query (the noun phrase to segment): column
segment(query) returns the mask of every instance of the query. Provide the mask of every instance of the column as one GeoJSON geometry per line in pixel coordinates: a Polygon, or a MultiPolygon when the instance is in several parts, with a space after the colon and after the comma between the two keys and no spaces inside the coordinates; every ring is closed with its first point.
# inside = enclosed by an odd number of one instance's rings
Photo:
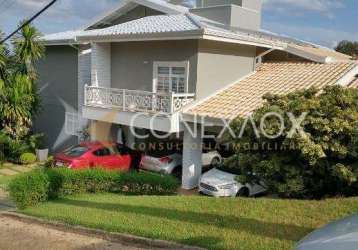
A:
{"type": "Polygon", "coordinates": [[[202,172],[202,145],[201,126],[198,124],[186,124],[184,127],[184,138],[183,145],[184,143],[183,152],[183,161],[182,165],[183,169],[182,182],[182,188],[189,190],[194,188],[198,186],[199,182],[202,172]]]}

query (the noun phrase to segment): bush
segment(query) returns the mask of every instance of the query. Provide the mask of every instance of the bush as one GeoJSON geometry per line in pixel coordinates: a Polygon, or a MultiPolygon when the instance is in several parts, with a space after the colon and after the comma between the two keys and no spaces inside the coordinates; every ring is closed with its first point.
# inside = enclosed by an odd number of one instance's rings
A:
{"type": "Polygon", "coordinates": [[[49,156],[43,165],[45,169],[46,168],[51,168],[55,167],[55,158],[53,156],[49,156]]]}
{"type": "Polygon", "coordinates": [[[235,155],[227,161],[227,165],[241,169],[242,174],[239,179],[240,182],[253,183],[264,180],[271,192],[278,194],[282,197],[297,198],[320,198],[328,196],[347,195],[358,195],[358,90],[334,86],[325,88],[322,92],[312,89],[281,96],[265,95],[266,102],[263,107],[255,111],[252,116],[253,123],[258,129],[264,115],[273,112],[280,114],[284,119],[284,123],[289,126],[284,127],[283,133],[279,133],[281,129],[281,123],[277,118],[266,119],[264,129],[267,134],[278,136],[277,138],[271,139],[264,136],[257,137],[254,127],[248,122],[246,128],[242,130],[245,120],[238,118],[230,125],[236,135],[243,134],[242,138],[233,138],[232,140],[237,147],[235,155]],[[300,117],[303,113],[307,114],[301,125],[303,129],[303,134],[298,131],[294,135],[290,134],[292,122],[287,112],[292,112],[296,118],[300,117]],[[251,147],[245,147],[241,145],[248,145],[251,147]]]}
{"type": "Polygon", "coordinates": [[[31,148],[26,140],[22,140],[14,139],[9,135],[2,130],[0,130],[0,150],[6,161],[11,161],[17,163],[22,163],[19,160],[21,155],[27,152],[31,152],[31,148]]]}
{"type": "Polygon", "coordinates": [[[17,207],[22,209],[28,206],[32,206],[44,201],[75,194],[86,193],[111,192],[132,195],[166,195],[175,194],[178,187],[178,182],[174,177],[168,176],[161,176],[156,174],[132,172],[127,173],[108,171],[101,169],[93,169],[79,170],[75,171],[67,168],[50,168],[52,169],[36,170],[15,178],[9,185],[11,199],[15,201],[17,207]]]}
{"type": "Polygon", "coordinates": [[[30,172],[16,177],[9,183],[8,190],[11,198],[19,209],[23,209],[29,206],[33,206],[48,199],[48,191],[50,183],[48,177],[46,173],[40,170],[35,170],[30,172]]]}
{"type": "Polygon", "coordinates": [[[116,182],[116,186],[119,192],[132,195],[168,195],[175,194],[179,186],[177,179],[171,176],[167,175],[161,175],[149,173],[141,172],[131,172],[120,175],[116,182]]]}
{"type": "Polygon", "coordinates": [[[90,192],[88,193],[106,192],[110,192],[114,185],[115,180],[121,174],[118,172],[114,172],[106,171],[102,169],[91,169],[75,171],[70,169],[64,168],[60,168],[56,169],[49,169],[45,171],[49,177],[50,183],[49,196],[52,198],[62,197],[63,196],[76,194],[90,192]]]}
{"type": "Polygon", "coordinates": [[[23,164],[31,164],[36,162],[36,159],[37,161],[36,155],[35,155],[32,153],[23,153],[20,157],[20,162],[23,164]]]}

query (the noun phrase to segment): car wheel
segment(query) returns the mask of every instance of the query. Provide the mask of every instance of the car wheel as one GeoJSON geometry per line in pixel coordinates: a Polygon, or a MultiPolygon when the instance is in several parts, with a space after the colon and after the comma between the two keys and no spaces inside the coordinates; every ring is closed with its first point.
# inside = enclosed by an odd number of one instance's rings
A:
{"type": "Polygon", "coordinates": [[[215,168],[220,166],[220,159],[218,157],[214,157],[211,162],[210,166],[214,168],[215,168]]]}
{"type": "Polygon", "coordinates": [[[249,197],[250,193],[249,189],[246,187],[244,187],[240,189],[237,194],[238,197],[249,197]]]}

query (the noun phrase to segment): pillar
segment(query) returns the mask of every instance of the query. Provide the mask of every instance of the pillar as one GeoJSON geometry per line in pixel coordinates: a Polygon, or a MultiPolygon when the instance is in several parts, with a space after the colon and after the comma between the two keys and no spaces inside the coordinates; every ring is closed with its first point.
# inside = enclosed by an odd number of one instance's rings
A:
{"type": "Polygon", "coordinates": [[[183,169],[182,180],[182,188],[189,190],[197,187],[202,173],[202,145],[201,126],[197,124],[186,124],[184,127],[184,138],[183,145],[184,143],[183,152],[183,161],[182,165],[183,169]]]}

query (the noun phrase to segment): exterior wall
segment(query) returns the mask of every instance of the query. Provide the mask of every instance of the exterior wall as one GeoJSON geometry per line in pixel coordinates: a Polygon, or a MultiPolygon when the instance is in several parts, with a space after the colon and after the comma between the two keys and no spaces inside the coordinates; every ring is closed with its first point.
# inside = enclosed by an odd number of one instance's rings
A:
{"type": "Polygon", "coordinates": [[[229,85],[253,71],[254,67],[254,60],[256,53],[256,48],[253,46],[249,46],[232,44],[228,44],[211,41],[200,41],[199,44],[198,63],[197,80],[197,100],[205,98],[228,85],[229,85]]]}
{"type": "Polygon", "coordinates": [[[46,52],[46,58],[39,62],[37,66],[40,78],[39,85],[42,101],[42,111],[34,122],[34,126],[35,132],[41,133],[45,133],[47,138],[47,145],[51,151],[57,151],[69,146],[77,142],[77,137],[66,134],[65,129],[65,112],[77,113],[78,105],[78,54],[77,50],[69,46],[48,46],[46,52]]]}
{"type": "Polygon", "coordinates": [[[261,13],[257,11],[240,7],[238,6],[232,6],[231,13],[231,26],[236,27],[242,28],[244,29],[259,30],[261,26],[261,13]]]}
{"type": "Polygon", "coordinates": [[[199,7],[219,6],[222,5],[228,5],[232,4],[240,6],[254,10],[259,11],[261,11],[262,5],[262,0],[196,0],[196,6],[199,7]]]}
{"type": "Polygon", "coordinates": [[[199,7],[205,7],[214,6],[225,5],[234,4],[241,5],[242,0],[196,0],[196,6],[199,7]]]}
{"type": "Polygon", "coordinates": [[[79,50],[78,59],[78,109],[79,113],[82,113],[82,109],[84,104],[84,89],[85,85],[91,85],[91,50],[90,46],[80,46],[79,50]]]}
{"type": "Polygon", "coordinates": [[[229,25],[231,22],[231,6],[229,5],[219,5],[221,6],[211,7],[206,7],[202,8],[192,9],[189,11],[200,16],[219,22],[219,23],[229,25]]]}
{"type": "Polygon", "coordinates": [[[92,86],[110,87],[111,85],[111,47],[110,43],[93,43],[92,45],[91,62],[91,76],[92,86]]]}
{"type": "Polygon", "coordinates": [[[180,40],[178,41],[161,41],[139,42],[112,43],[112,52],[111,69],[112,87],[115,88],[135,90],[152,91],[153,89],[153,63],[156,61],[189,61],[189,92],[195,92],[195,85],[197,78],[197,48],[198,44],[197,40],[180,40]]]}
{"type": "Polygon", "coordinates": [[[205,17],[229,26],[238,28],[256,30],[260,29],[261,23],[261,13],[258,11],[246,8],[236,5],[222,5],[218,6],[209,7],[193,9],[192,8],[191,12],[200,16],[205,17]]]}
{"type": "Polygon", "coordinates": [[[261,12],[262,10],[262,8],[263,0],[240,0],[241,4],[240,6],[261,12]]]}

